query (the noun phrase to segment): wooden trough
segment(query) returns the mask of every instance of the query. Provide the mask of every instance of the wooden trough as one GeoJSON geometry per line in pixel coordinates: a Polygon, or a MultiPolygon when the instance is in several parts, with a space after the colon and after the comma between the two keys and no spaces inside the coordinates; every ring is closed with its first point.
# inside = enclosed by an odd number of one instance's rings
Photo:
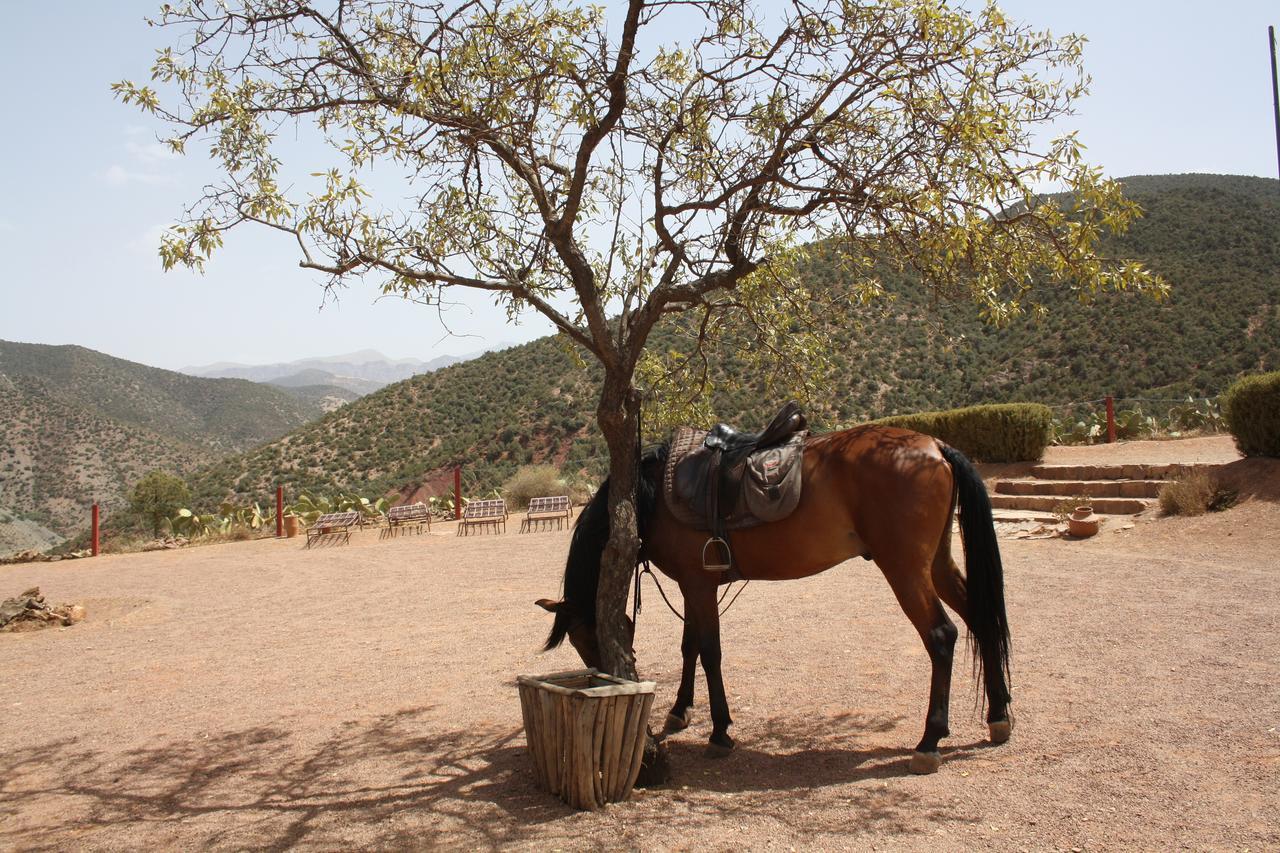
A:
{"type": "Polygon", "coordinates": [[[647,730],[647,720],[654,698],[655,682],[634,682],[601,673],[593,668],[538,676],[518,676],[518,681],[528,749],[539,784],[574,808],[593,811],[609,803],[628,799],[640,769],[647,730]]]}

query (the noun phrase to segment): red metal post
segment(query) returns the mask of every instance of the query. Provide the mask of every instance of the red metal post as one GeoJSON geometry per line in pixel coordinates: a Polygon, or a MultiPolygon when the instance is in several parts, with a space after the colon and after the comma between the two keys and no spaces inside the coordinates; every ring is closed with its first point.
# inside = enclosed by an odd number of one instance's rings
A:
{"type": "Polygon", "coordinates": [[[276,538],[283,538],[284,534],[283,525],[283,486],[278,484],[276,492],[276,538]]]}
{"type": "Polygon", "coordinates": [[[454,493],[455,515],[455,520],[460,520],[462,515],[461,504],[461,469],[460,465],[455,465],[454,474],[454,493]]]}
{"type": "Polygon", "coordinates": [[[1107,429],[1107,443],[1115,443],[1116,439],[1115,411],[1114,404],[1114,396],[1108,395],[1105,399],[1106,407],[1107,429]]]}
{"type": "Polygon", "coordinates": [[[100,519],[99,506],[95,501],[92,505],[91,518],[91,554],[95,557],[99,555],[100,545],[100,519]]]}

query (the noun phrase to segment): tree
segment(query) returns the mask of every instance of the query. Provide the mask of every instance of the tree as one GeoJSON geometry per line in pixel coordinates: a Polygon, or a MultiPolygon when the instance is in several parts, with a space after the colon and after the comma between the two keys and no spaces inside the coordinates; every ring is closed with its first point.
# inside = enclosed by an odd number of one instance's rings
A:
{"type": "Polygon", "coordinates": [[[153,534],[159,535],[164,521],[171,518],[190,502],[190,493],[187,486],[183,480],[171,474],[157,470],[153,470],[144,476],[134,487],[130,496],[130,507],[134,514],[151,522],[153,534]]]}
{"type": "Polygon", "coordinates": [[[940,0],[895,0],[878,3],[796,0],[765,18],[743,0],[628,1],[613,18],[601,7],[579,8],[567,0],[425,0],[421,2],[242,0],[165,5],[156,23],[177,29],[174,46],[158,52],[151,86],[115,83],[117,95],[166,121],[175,152],[204,139],[222,174],[162,241],[162,263],[200,268],[229,230],[248,222],[276,230],[294,240],[303,267],[327,274],[329,287],[373,275],[384,292],[439,305],[451,287],[489,291],[514,315],[536,310],[604,369],[596,415],[609,452],[611,534],[603,561],[597,612],[602,655],[612,673],[635,676],[625,629],[625,599],[638,545],[634,501],[642,394],[686,390],[685,402],[707,388],[705,351],[728,333],[753,335],[745,354],[812,378],[824,355],[809,331],[818,312],[849,310],[879,294],[878,263],[910,270],[941,296],[971,298],[994,323],[1036,309],[1034,285],[1160,291],[1164,284],[1135,264],[1098,256],[1098,238],[1136,215],[1117,187],[1082,161],[1075,137],[1039,138],[1086,91],[1077,36],[1059,40],[1008,20],[993,6],[972,14],[940,0]],[[821,299],[796,278],[796,262],[815,240],[840,254],[846,278],[838,295],[821,299]],[[278,136],[323,139],[334,159],[308,183],[282,171],[278,136]],[[682,354],[647,353],[649,333],[669,315],[685,315],[692,345],[682,354]],[[1070,191],[1066,202],[1038,196],[1041,185],[1070,191]]]}

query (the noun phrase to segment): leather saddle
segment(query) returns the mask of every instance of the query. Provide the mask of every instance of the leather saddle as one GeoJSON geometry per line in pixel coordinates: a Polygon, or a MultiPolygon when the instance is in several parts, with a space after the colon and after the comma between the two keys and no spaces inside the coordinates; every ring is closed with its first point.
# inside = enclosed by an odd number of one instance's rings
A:
{"type": "Polygon", "coordinates": [[[800,499],[803,446],[808,433],[807,422],[799,404],[793,401],[785,405],[762,432],[742,433],[723,423],[706,432],[688,427],[678,428],[672,441],[664,474],[664,497],[672,513],[680,522],[712,534],[702,552],[705,570],[728,571],[733,563],[726,536],[727,531],[747,528],[784,518],[794,510],[800,499]]]}

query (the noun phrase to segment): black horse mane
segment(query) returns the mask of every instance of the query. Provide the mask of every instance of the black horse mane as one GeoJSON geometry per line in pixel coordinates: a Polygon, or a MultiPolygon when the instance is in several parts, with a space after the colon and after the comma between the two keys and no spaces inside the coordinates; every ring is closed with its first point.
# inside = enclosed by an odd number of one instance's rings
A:
{"type": "MultiPolygon", "coordinates": [[[[556,612],[553,626],[543,650],[550,650],[560,645],[573,625],[579,622],[594,626],[596,619],[596,601],[601,560],[610,532],[610,520],[608,512],[609,482],[607,477],[594,496],[583,509],[574,526],[563,582],[563,606],[556,612]]],[[[637,520],[641,542],[645,541],[649,524],[656,510],[663,470],[668,456],[669,447],[666,443],[646,449],[640,457],[637,502],[637,520]]]]}

